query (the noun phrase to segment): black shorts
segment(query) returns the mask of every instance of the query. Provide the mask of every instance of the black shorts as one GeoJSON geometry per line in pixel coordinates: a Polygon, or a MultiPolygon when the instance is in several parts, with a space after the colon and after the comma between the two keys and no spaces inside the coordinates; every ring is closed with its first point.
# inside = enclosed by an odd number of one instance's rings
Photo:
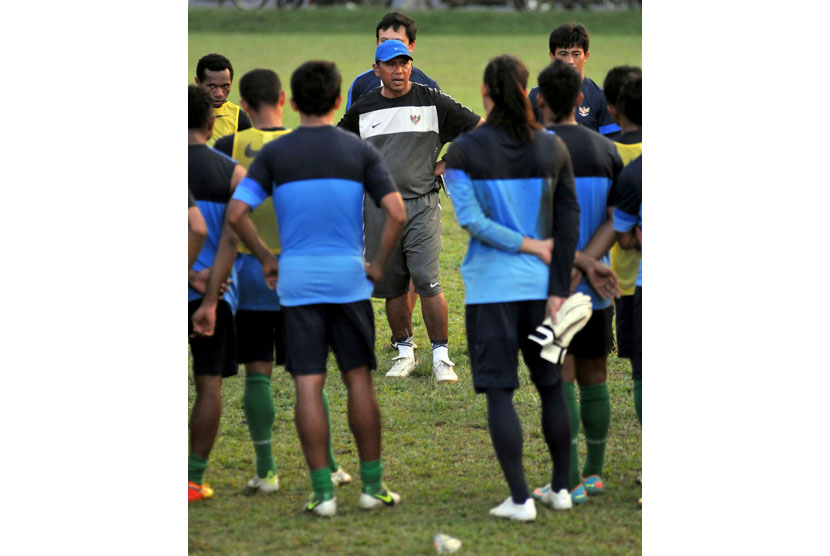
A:
{"type": "Polygon", "coordinates": [[[594,310],[587,324],[573,337],[566,353],[582,359],[588,359],[604,357],[611,353],[613,344],[612,325],[614,307],[610,306],[605,309],[594,310]]]}
{"type": "Polygon", "coordinates": [[[258,361],[276,361],[277,365],[285,365],[284,319],[281,311],[265,311],[243,310],[239,309],[236,314],[237,355],[240,363],[246,363],[258,361]]]}
{"type": "Polygon", "coordinates": [[[194,376],[207,375],[229,377],[237,374],[238,364],[236,359],[235,344],[234,318],[230,307],[226,301],[222,300],[217,303],[215,328],[213,336],[191,338],[193,327],[191,318],[201,304],[201,298],[188,302],[188,334],[193,362],[193,370],[194,376]]]}
{"type": "Polygon", "coordinates": [[[632,365],[632,376],[633,380],[642,381],[642,287],[637,285],[633,298],[633,334],[634,342],[633,351],[631,359],[632,365]]]}
{"type": "Polygon", "coordinates": [[[527,338],[544,320],[546,300],[523,301],[466,305],[466,324],[468,347],[475,391],[480,393],[492,388],[515,389],[519,387],[518,368],[518,350],[521,349],[526,364],[530,371],[531,380],[538,385],[556,385],[561,379],[561,367],[540,357],[541,345],[527,338]]]}
{"type": "Polygon", "coordinates": [[[321,374],[326,373],[326,362],[330,346],[334,354],[339,368],[342,372],[367,365],[371,371],[377,367],[374,351],[375,332],[374,315],[369,299],[345,304],[315,304],[290,307],[283,306],[285,326],[285,342],[287,354],[286,368],[290,373],[298,375],[321,374]]]}
{"type": "Polygon", "coordinates": [[[631,359],[633,354],[634,344],[633,301],[633,295],[624,295],[615,301],[615,319],[616,329],[617,351],[618,357],[631,359]]]}

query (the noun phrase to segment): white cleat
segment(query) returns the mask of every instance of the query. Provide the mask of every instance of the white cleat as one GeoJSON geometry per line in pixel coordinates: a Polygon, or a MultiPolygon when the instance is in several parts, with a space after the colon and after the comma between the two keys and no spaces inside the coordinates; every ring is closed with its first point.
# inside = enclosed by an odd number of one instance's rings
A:
{"type": "Polygon", "coordinates": [[[374,494],[369,494],[365,492],[361,492],[359,500],[359,508],[366,511],[387,508],[399,505],[401,499],[400,495],[385,488],[381,491],[374,494]]]}
{"type": "Polygon", "coordinates": [[[325,501],[321,501],[314,499],[304,508],[309,512],[319,517],[331,517],[336,515],[337,505],[335,496],[325,501]]]}
{"type": "Polygon", "coordinates": [[[343,470],[342,467],[338,467],[337,471],[336,471],[331,474],[331,480],[335,487],[351,483],[353,479],[352,476],[343,470]]]}
{"type": "Polygon", "coordinates": [[[279,488],[279,480],[277,474],[273,471],[269,471],[265,478],[259,478],[256,474],[247,484],[248,489],[255,490],[265,493],[271,493],[277,491],[279,488]]]}
{"type": "Polygon", "coordinates": [[[541,496],[541,503],[555,510],[567,510],[571,509],[573,505],[570,493],[567,489],[561,489],[559,492],[555,492],[550,489],[541,496]]]}
{"type": "Polygon", "coordinates": [[[403,354],[393,358],[394,363],[391,369],[386,373],[385,377],[399,377],[401,378],[408,377],[415,368],[417,364],[417,361],[415,357],[410,357],[403,354]]]}
{"type": "Polygon", "coordinates": [[[494,516],[519,521],[531,521],[535,520],[537,513],[534,501],[532,497],[528,497],[524,504],[514,504],[512,497],[508,497],[502,504],[490,510],[489,513],[494,516]]]}
{"type": "Polygon", "coordinates": [[[458,377],[454,370],[454,363],[448,359],[442,359],[433,362],[433,375],[437,383],[454,382],[458,382],[458,377]]]}

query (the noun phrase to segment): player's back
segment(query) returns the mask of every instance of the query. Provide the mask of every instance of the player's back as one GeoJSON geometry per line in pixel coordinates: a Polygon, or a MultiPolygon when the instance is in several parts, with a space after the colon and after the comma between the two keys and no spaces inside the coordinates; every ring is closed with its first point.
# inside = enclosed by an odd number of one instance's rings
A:
{"type": "MultiPolygon", "coordinates": [[[[580,210],[580,226],[577,250],[583,250],[600,225],[608,219],[607,209],[613,184],[623,167],[622,161],[614,143],[596,132],[582,125],[553,125],[548,128],[561,138],[567,146],[573,165],[575,186],[580,210]]],[[[595,308],[603,308],[610,305],[610,300],[602,300],[588,285],[584,278],[577,290],[592,296],[595,308]]],[[[606,264],[610,263],[607,253],[599,260],[606,264]]]]}
{"type": "MultiPolygon", "coordinates": [[[[512,136],[505,128],[485,125],[458,137],[453,143],[447,156],[448,168],[462,168],[469,180],[478,206],[486,218],[528,237],[539,239],[551,237],[552,228],[554,185],[567,158],[567,151],[559,139],[543,132],[536,132],[535,142],[530,145],[512,136]]],[[[472,237],[467,254],[461,268],[465,280],[467,304],[499,302],[547,298],[548,267],[535,256],[504,251],[472,237]]],[[[465,227],[476,226],[479,215],[469,210],[470,203],[459,203],[455,210],[460,224],[465,227]]],[[[452,187],[451,194],[460,200],[461,192],[452,187]]],[[[448,176],[455,170],[447,169],[448,176]]]]}
{"type": "MultiPolygon", "coordinates": [[[[218,247],[224,216],[225,208],[231,196],[231,179],[236,163],[228,157],[203,144],[201,145],[188,145],[188,187],[207,225],[208,235],[193,268],[195,272],[211,266],[218,247]]],[[[235,273],[231,277],[233,286],[222,297],[233,305],[236,296],[235,287],[235,273]]],[[[203,296],[189,287],[188,296],[189,301],[203,296]]]]}
{"type": "Polygon", "coordinates": [[[278,292],[282,305],[289,306],[317,303],[346,303],[369,298],[370,284],[366,278],[363,260],[363,205],[364,187],[370,188],[383,180],[394,190],[378,153],[355,135],[331,126],[307,127],[301,126],[292,132],[266,144],[253,163],[243,184],[248,188],[253,184],[258,204],[268,193],[273,196],[281,240],[280,273],[278,292]]]}

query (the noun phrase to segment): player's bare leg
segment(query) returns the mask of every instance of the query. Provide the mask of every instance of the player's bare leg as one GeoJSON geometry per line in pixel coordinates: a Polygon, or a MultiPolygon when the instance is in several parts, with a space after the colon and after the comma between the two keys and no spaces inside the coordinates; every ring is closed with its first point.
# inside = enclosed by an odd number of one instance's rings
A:
{"type": "Polygon", "coordinates": [[[387,318],[398,350],[398,355],[393,359],[394,363],[391,369],[386,373],[387,377],[405,378],[415,369],[417,361],[411,336],[411,318],[410,293],[406,292],[405,294],[394,298],[387,298],[386,303],[387,318]]]}
{"type": "Polygon", "coordinates": [[[449,359],[448,346],[448,316],[446,300],[442,292],[432,296],[421,296],[422,314],[432,344],[433,360],[433,376],[438,383],[448,382],[458,382],[458,377],[454,370],[454,363],[449,359]]]}
{"type": "Polygon", "coordinates": [[[191,412],[190,425],[190,452],[206,460],[211,452],[219,425],[222,405],[221,400],[221,376],[203,376],[195,376],[196,398],[191,412]]]}
{"type": "Polygon", "coordinates": [[[371,375],[366,365],[343,373],[343,380],[347,388],[348,396],[347,406],[349,426],[355,438],[359,455],[361,461],[370,461],[379,459],[381,450],[381,424],[379,407],[374,390],[371,375]]]}

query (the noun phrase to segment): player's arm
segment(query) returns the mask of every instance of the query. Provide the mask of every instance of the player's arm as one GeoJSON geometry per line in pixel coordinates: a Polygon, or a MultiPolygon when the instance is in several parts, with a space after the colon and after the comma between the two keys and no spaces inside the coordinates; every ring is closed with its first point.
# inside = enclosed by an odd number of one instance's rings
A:
{"type": "Polygon", "coordinates": [[[618,278],[611,268],[599,260],[607,253],[617,240],[613,227],[613,215],[614,207],[607,207],[607,220],[602,223],[583,250],[576,253],[575,258],[575,271],[572,276],[571,289],[575,289],[584,274],[593,289],[602,297],[606,299],[619,297],[622,292],[619,286],[618,278]]]}
{"type": "Polygon", "coordinates": [[[247,113],[240,109],[238,117],[237,127],[237,131],[242,131],[248,129],[252,127],[252,123],[247,113]]]}
{"type": "Polygon", "coordinates": [[[630,249],[641,248],[641,221],[640,216],[642,209],[642,200],[641,191],[626,173],[633,172],[634,168],[632,165],[621,177],[618,189],[619,200],[613,216],[613,226],[622,249],[630,249]]]}
{"type": "Polygon", "coordinates": [[[570,277],[579,234],[579,216],[580,210],[575,190],[574,174],[571,159],[566,147],[560,138],[552,137],[558,145],[556,151],[552,174],[555,178],[555,186],[553,200],[553,232],[554,246],[551,258],[548,289],[548,299],[545,316],[551,318],[556,324],[556,313],[570,293],[570,277]]]}

